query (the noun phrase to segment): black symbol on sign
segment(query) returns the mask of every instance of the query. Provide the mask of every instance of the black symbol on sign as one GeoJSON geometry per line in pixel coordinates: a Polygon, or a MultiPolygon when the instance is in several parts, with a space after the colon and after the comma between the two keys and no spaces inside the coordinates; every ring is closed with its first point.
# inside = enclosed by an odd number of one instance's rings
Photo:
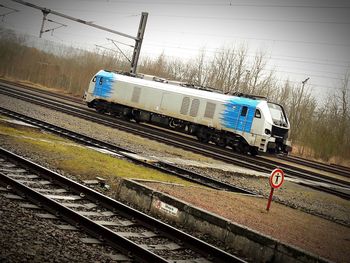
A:
{"type": "Polygon", "coordinates": [[[276,184],[278,184],[279,180],[279,179],[281,175],[279,174],[280,173],[276,174],[275,178],[276,176],[275,183],[276,184]]]}

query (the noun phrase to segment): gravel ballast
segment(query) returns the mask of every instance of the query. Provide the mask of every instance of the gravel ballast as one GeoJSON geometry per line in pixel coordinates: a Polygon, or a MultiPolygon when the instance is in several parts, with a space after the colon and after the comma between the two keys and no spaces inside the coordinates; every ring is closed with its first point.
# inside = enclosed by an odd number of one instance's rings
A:
{"type": "MultiPolygon", "coordinates": [[[[198,160],[203,163],[219,164],[223,163],[193,154],[189,154],[179,149],[148,140],[106,127],[25,102],[1,95],[0,103],[3,107],[77,132],[127,148],[145,156],[155,156],[159,158],[173,159],[178,158],[198,160]]],[[[288,214],[282,213],[277,215],[276,221],[281,220],[287,225],[282,229],[277,228],[270,232],[273,220],[270,225],[264,225],[260,219],[264,209],[257,209],[256,213],[249,211],[244,212],[244,207],[251,209],[258,204],[251,201],[252,205],[244,205],[246,201],[238,199],[233,207],[229,202],[225,207],[221,198],[228,198],[223,194],[219,193],[206,195],[205,192],[192,189],[184,189],[180,187],[165,186],[161,184],[151,184],[154,188],[193,203],[198,206],[226,217],[234,221],[238,219],[231,215],[237,214],[235,207],[239,206],[239,214],[243,219],[240,223],[264,233],[283,240],[285,236],[294,236],[293,240],[287,242],[296,242],[296,245],[312,252],[340,262],[346,262],[345,257],[350,258],[349,252],[337,258],[337,252],[327,252],[322,245],[310,243],[305,232],[313,222],[306,221],[300,223],[300,228],[288,224],[284,216],[293,217],[293,213],[288,214]],[[293,235],[287,234],[293,231],[293,235]]],[[[275,194],[275,200],[296,208],[327,219],[325,221],[336,226],[335,221],[345,226],[345,232],[339,234],[339,238],[345,242],[349,240],[350,210],[349,203],[319,192],[311,190],[291,182],[286,182],[275,194]]],[[[269,194],[268,182],[265,177],[255,173],[249,175],[232,171],[224,171],[218,168],[198,167],[194,165],[190,167],[182,163],[184,167],[218,178],[246,189],[252,190],[265,197],[269,194]]],[[[16,145],[7,144],[6,140],[1,139],[1,143],[11,150],[28,157],[37,162],[42,162],[46,163],[44,159],[31,155],[30,151],[16,147],[16,145]]],[[[336,244],[328,244],[334,248],[329,250],[336,250],[336,244]]],[[[323,224],[320,228],[320,232],[325,231],[323,224]]],[[[272,203],[272,209],[276,206],[272,203]]],[[[327,235],[322,237],[327,239],[327,235]]]]}
{"type": "MultiPolygon", "coordinates": [[[[56,224],[50,220],[42,219],[35,215],[39,211],[30,210],[20,207],[18,201],[9,200],[2,195],[3,192],[0,193],[0,262],[93,262],[118,262],[113,260],[113,256],[118,254],[110,248],[107,250],[105,246],[94,244],[85,244],[79,239],[87,236],[78,231],[61,230],[57,228],[56,224]]],[[[57,220],[57,224],[64,224],[64,221],[57,220]]]]}

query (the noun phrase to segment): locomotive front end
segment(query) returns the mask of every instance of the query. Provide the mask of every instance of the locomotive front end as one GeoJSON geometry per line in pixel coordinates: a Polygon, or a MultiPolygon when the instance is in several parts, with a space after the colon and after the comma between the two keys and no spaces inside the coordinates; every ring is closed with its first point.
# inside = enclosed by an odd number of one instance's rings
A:
{"type": "Polygon", "coordinates": [[[267,144],[267,151],[270,153],[281,153],[288,154],[291,150],[291,143],[288,139],[289,132],[290,126],[289,121],[283,107],[278,104],[269,102],[267,103],[269,115],[270,118],[266,118],[266,126],[264,132],[265,134],[270,136],[270,139],[267,144]]]}

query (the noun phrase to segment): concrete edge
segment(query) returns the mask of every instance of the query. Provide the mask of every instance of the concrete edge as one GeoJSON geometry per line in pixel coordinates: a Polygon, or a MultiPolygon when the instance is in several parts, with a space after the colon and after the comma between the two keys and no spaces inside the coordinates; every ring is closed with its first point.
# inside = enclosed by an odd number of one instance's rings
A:
{"type": "Polygon", "coordinates": [[[227,247],[250,259],[255,262],[326,262],[330,262],[328,260],[290,245],[281,242],[271,237],[255,231],[197,207],[166,194],[154,190],[135,181],[124,179],[120,184],[117,193],[117,199],[131,203],[140,209],[149,213],[152,215],[156,215],[166,219],[174,223],[182,225],[186,228],[200,232],[200,233],[209,235],[221,241],[227,247]]]}

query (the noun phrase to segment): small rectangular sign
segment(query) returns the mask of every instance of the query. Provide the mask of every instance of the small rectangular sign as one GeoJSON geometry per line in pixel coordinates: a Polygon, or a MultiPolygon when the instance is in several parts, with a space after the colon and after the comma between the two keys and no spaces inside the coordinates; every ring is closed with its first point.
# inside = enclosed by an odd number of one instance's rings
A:
{"type": "Polygon", "coordinates": [[[157,200],[155,205],[156,207],[157,208],[167,213],[172,215],[177,216],[178,212],[178,209],[175,207],[163,202],[159,200],[157,200]]]}

